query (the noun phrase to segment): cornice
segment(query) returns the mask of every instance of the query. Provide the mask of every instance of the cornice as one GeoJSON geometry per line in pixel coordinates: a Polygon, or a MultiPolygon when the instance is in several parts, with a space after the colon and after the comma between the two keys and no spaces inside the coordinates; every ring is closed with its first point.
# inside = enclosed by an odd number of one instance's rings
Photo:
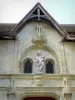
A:
{"type": "Polygon", "coordinates": [[[34,79],[35,76],[41,76],[43,80],[44,79],[63,79],[63,77],[67,77],[69,79],[75,79],[75,74],[0,74],[0,79],[5,79],[6,77],[6,79],[10,78],[21,79],[34,79]]]}

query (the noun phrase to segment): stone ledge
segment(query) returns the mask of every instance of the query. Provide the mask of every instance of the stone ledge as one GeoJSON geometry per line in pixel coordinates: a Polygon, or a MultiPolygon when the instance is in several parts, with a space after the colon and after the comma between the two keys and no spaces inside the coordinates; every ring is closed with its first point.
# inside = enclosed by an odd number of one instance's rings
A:
{"type": "Polygon", "coordinates": [[[15,79],[34,79],[35,76],[42,76],[43,79],[62,79],[64,77],[68,77],[68,79],[75,79],[75,74],[0,74],[0,79],[4,79],[4,78],[8,79],[11,78],[11,80],[14,76],[15,79]]]}

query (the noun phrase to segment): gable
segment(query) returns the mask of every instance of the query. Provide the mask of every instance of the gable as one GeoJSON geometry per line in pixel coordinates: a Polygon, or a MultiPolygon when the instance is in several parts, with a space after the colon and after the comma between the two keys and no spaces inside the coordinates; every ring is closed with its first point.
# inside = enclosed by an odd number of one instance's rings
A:
{"type": "Polygon", "coordinates": [[[40,21],[45,22],[46,22],[56,28],[56,29],[61,36],[66,37],[68,35],[66,31],[60,26],[48,12],[44,9],[40,3],[37,3],[27,15],[11,30],[11,32],[13,35],[17,35],[23,28],[27,22],[31,21],[35,21],[36,20],[38,22],[42,22],[40,21]]]}
{"type": "Polygon", "coordinates": [[[38,35],[37,30],[38,32],[38,28],[41,28],[41,34],[43,37],[44,38],[40,38],[40,41],[44,43],[46,41],[41,40],[44,39],[46,39],[47,44],[48,43],[54,47],[56,48],[58,47],[56,47],[59,42],[61,41],[61,37],[56,30],[57,29],[55,29],[51,26],[43,22],[40,22],[39,24],[36,22],[29,22],[31,23],[27,23],[25,27],[18,33],[20,34],[17,34],[18,39],[20,43],[19,47],[21,51],[22,49],[22,47],[26,46],[33,43],[34,44],[33,42],[35,42],[33,41],[37,42],[38,40],[38,44],[39,43],[37,35],[38,35]],[[33,40],[34,38],[34,41],[33,40]]]}
{"type": "Polygon", "coordinates": [[[71,25],[68,27],[65,26],[64,28],[64,25],[59,25],[55,20],[44,8],[40,3],[37,3],[32,9],[31,11],[30,9],[30,12],[17,24],[12,25],[14,24],[7,24],[9,23],[5,24],[0,24],[0,27],[2,27],[0,30],[1,30],[0,35],[0,40],[12,40],[16,39],[16,36],[19,32],[20,34],[20,32],[25,26],[28,22],[30,22],[37,21],[38,23],[43,22],[44,22],[50,25],[57,30],[60,35],[62,38],[61,42],[62,41],[73,41],[74,42],[75,41],[75,37],[74,32],[75,30],[73,31],[74,28],[72,27],[75,26],[74,24],[71,28],[71,25]],[[71,33],[73,34],[70,34],[71,33]]]}

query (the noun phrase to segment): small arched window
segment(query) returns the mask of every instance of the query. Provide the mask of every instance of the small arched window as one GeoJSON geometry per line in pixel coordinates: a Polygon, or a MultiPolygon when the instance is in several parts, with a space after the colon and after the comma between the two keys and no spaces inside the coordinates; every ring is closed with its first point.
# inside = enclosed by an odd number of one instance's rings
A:
{"type": "Polygon", "coordinates": [[[47,59],[46,62],[46,73],[54,73],[54,61],[51,59],[47,59]]]}
{"type": "Polygon", "coordinates": [[[32,67],[33,63],[32,59],[28,58],[24,60],[24,73],[32,73],[32,67]]]}

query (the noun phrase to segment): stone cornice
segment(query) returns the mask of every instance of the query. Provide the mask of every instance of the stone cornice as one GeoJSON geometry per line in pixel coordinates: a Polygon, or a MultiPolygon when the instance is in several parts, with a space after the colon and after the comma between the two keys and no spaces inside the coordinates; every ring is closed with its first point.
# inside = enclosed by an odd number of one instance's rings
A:
{"type": "Polygon", "coordinates": [[[75,79],[75,74],[0,74],[0,79],[7,78],[8,79],[9,78],[22,79],[34,79],[35,76],[41,76],[43,80],[44,79],[63,79],[63,77],[67,77],[69,79],[75,79]]]}

